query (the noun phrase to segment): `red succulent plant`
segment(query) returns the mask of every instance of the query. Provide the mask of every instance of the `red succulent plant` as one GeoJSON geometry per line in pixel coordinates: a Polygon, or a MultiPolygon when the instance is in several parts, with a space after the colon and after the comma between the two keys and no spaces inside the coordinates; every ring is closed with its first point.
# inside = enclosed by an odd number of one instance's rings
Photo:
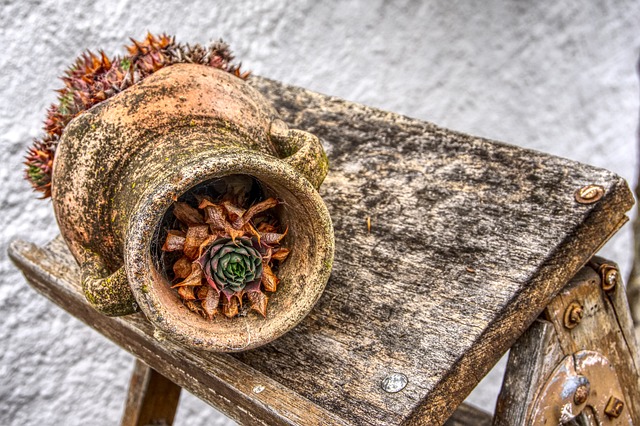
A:
{"type": "Polygon", "coordinates": [[[233,64],[233,57],[228,45],[221,40],[204,47],[198,44],[193,45],[177,43],[174,37],[163,34],[156,36],[150,33],[141,41],[131,39],[132,44],[127,46],[127,55],[110,58],[101,50],[96,54],[88,51],[79,56],[62,78],[65,87],[58,90],[58,102],[49,107],[44,125],[45,136],[34,140],[25,157],[25,177],[35,190],[43,193],[42,199],[51,196],[51,179],[53,161],[59,140],[67,124],[76,116],[82,112],[135,84],[162,68],[177,63],[195,63],[210,66],[230,73],[242,79],[247,79],[250,73],[240,71],[240,65],[233,64]]]}

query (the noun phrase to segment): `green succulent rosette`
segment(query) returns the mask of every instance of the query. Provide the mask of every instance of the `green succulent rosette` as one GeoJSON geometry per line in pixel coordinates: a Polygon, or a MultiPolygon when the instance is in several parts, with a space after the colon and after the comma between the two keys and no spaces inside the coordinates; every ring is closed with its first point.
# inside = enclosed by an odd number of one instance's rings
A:
{"type": "Polygon", "coordinates": [[[243,291],[259,291],[263,272],[263,263],[262,256],[259,250],[260,246],[253,238],[241,237],[234,240],[230,238],[221,238],[215,241],[211,247],[197,260],[209,285],[217,292],[221,292],[229,299],[234,295],[243,291]]]}

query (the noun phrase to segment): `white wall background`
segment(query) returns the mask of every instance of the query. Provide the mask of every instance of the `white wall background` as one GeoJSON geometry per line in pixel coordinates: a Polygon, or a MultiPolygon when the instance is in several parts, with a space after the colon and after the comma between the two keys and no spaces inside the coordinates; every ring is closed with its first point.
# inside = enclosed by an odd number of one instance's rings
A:
{"type": "MultiPolygon", "coordinates": [[[[49,202],[37,200],[22,177],[22,157],[30,139],[39,135],[46,107],[56,99],[53,90],[61,86],[56,78],[84,48],[118,54],[130,35],[140,39],[146,31],[175,33],[180,41],[203,42],[220,37],[228,41],[247,69],[285,82],[438,123],[446,127],[560,155],[613,170],[634,184],[637,152],[635,138],[638,114],[638,85],[634,70],[640,47],[640,1],[579,2],[575,1],[400,1],[322,2],[309,0],[296,2],[258,1],[210,2],[154,1],[0,0],[0,425],[118,424],[133,358],[31,290],[5,255],[10,240],[18,237],[43,244],[58,232],[49,202]]],[[[177,416],[176,425],[219,425],[232,423],[195,398],[185,394],[177,416]]],[[[629,225],[605,248],[605,254],[621,263],[623,271],[628,274],[631,260],[631,234],[629,225]]],[[[500,372],[471,397],[473,402],[492,411],[500,372]]]]}

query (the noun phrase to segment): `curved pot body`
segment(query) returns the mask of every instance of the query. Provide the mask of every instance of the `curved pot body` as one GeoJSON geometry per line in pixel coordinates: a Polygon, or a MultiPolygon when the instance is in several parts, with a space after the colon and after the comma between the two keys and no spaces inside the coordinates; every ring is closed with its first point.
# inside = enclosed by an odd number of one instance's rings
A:
{"type": "Polygon", "coordinates": [[[141,309],[155,326],[170,338],[204,349],[219,351],[245,350],[267,343],[297,324],[315,304],[329,277],[333,255],[333,232],[329,215],[316,190],[327,173],[327,160],[319,140],[309,133],[288,129],[265,99],[245,82],[227,73],[203,65],[177,64],[160,70],[136,85],[76,117],[67,127],[58,147],[54,164],[52,199],[61,232],[82,269],[84,294],[95,307],[108,315],[124,315],[141,309]],[[264,194],[285,201],[276,212],[290,228],[283,245],[293,248],[290,256],[277,273],[282,283],[270,299],[267,319],[253,313],[241,318],[205,320],[184,307],[171,287],[157,257],[164,219],[175,201],[184,197],[192,190],[230,175],[246,175],[258,181],[264,194]]]}

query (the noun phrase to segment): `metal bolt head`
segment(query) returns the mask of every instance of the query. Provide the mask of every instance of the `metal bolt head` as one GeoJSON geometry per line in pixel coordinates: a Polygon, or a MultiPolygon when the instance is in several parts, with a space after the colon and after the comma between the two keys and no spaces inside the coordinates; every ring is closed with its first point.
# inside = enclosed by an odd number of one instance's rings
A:
{"type": "Polygon", "coordinates": [[[605,192],[604,187],[600,185],[591,184],[583,187],[577,190],[575,194],[575,198],[578,203],[585,204],[589,204],[594,203],[601,199],[605,192]]]}
{"type": "Polygon", "coordinates": [[[583,307],[577,302],[572,302],[566,309],[564,315],[564,326],[569,329],[575,328],[581,321],[583,317],[583,307]]]}
{"type": "Polygon", "coordinates": [[[602,282],[601,286],[604,291],[609,291],[615,288],[618,282],[619,278],[619,273],[617,269],[612,267],[607,267],[609,268],[604,269],[602,276],[602,282]]]}
{"type": "Polygon", "coordinates": [[[585,403],[586,402],[589,395],[590,391],[588,384],[580,384],[576,389],[574,395],[574,403],[577,405],[581,405],[585,403]]]}
{"type": "Polygon", "coordinates": [[[612,418],[618,418],[621,414],[624,408],[624,403],[620,400],[613,396],[609,400],[604,410],[606,415],[612,418]]]}
{"type": "Polygon", "coordinates": [[[382,379],[381,386],[383,390],[389,393],[396,393],[404,389],[408,383],[408,377],[401,373],[393,373],[382,379]]]}

